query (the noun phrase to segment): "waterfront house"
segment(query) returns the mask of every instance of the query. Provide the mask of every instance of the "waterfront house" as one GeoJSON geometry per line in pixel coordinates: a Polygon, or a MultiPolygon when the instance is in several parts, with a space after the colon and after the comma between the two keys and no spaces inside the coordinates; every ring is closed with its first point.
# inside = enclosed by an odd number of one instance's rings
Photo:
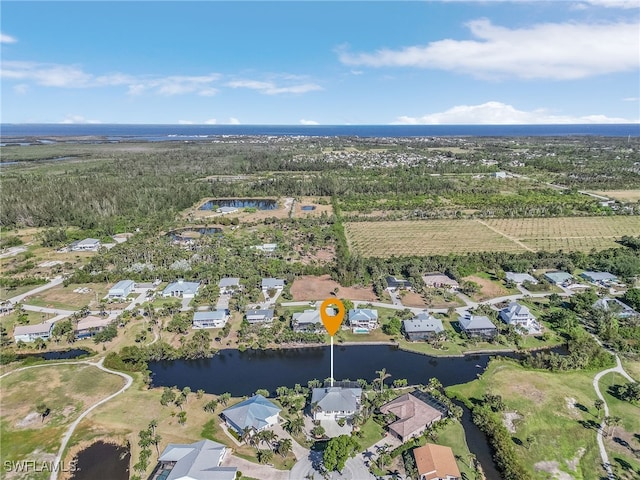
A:
{"type": "Polygon", "coordinates": [[[451,448],[446,446],[427,443],[425,445],[413,449],[413,453],[415,460],[419,480],[460,480],[462,477],[456,462],[455,457],[451,448]]]}
{"type": "Polygon", "coordinates": [[[220,294],[226,294],[230,295],[234,293],[240,289],[240,279],[236,277],[230,277],[226,278],[222,278],[218,283],[218,286],[220,290],[220,294]]]}
{"type": "Polygon", "coordinates": [[[278,423],[279,415],[281,409],[261,395],[257,394],[246,400],[223,410],[221,414],[228,426],[235,431],[238,435],[242,435],[245,428],[251,429],[253,433],[272,427],[278,423]]]}
{"type": "Polygon", "coordinates": [[[131,280],[122,280],[113,285],[108,292],[108,299],[126,299],[135,287],[135,283],[131,280]]]}
{"type": "Polygon", "coordinates": [[[331,387],[313,388],[311,401],[313,417],[314,420],[336,420],[340,418],[352,418],[360,409],[362,392],[362,388],[331,387]]]}
{"type": "Polygon", "coordinates": [[[152,480],[235,480],[237,473],[237,467],[220,467],[228,451],[225,445],[206,439],[190,444],[177,444],[169,443],[160,455],[152,480]]]}
{"type": "Polygon", "coordinates": [[[616,313],[618,318],[629,318],[633,317],[640,316],[640,314],[631,307],[616,298],[605,297],[598,300],[593,304],[593,308],[600,309],[606,311],[611,311],[616,313]]]}
{"type": "Polygon", "coordinates": [[[80,241],[73,242],[70,246],[70,251],[97,251],[101,245],[101,241],[98,239],[91,238],[87,238],[80,241]]]}
{"type": "Polygon", "coordinates": [[[220,310],[208,311],[198,311],[194,313],[192,322],[193,328],[199,329],[202,328],[223,328],[226,324],[229,318],[229,312],[225,309],[218,309],[220,310]]]}
{"type": "Polygon", "coordinates": [[[534,277],[528,273],[524,273],[506,272],[506,277],[507,281],[510,281],[516,284],[521,284],[525,282],[529,282],[533,284],[538,284],[538,280],[534,277]]]}
{"type": "Polygon", "coordinates": [[[548,280],[552,284],[557,285],[566,286],[574,282],[574,277],[570,274],[566,272],[560,271],[553,271],[551,272],[547,272],[543,274],[543,277],[548,280]]]}
{"type": "Polygon", "coordinates": [[[498,334],[497,328],[489,318],[485,316],[472,315],[468,313],[464,316],[459,317],[459,324],[462,331],[470,337],[481,337],[487,339],[495,338],[498,334]]]}
{"type": "Polygon", "coordinates": [[[16,343],[20,341],[27,342],[32,342],[39,338],[46,340],[50,337],[55,322],[45,323],[29,325],[20,325],[15,327],[14,332],[14,338],[16,343]]]}
{"type": "Polygon", "coordinates": [[[403,395],[385,404],[380,407],[380,412],[385,415],[390,413],[394,415],[396,419],[388,427],[389,432],[396,437],[403,443],[413,437],[417,437],[433,424],[448,415],[448,409],[443,405],[424,392],[415,391],[403,395]]]}
{"type": "Polygon", "coordinates": [[[245,318],[250,324],[263,323],[269,323],[273,321],[274,315],[274,309],[251,309],[246,312],[245,318]]]}
{"type": "Polygon", "coordinates": [[[443,288],[447,289],[456,290],[459,288],[459,284],[456,280],[451,278],[448,276],[438,272],[433,273],[429,273],[422,276],[423,281],[427,287],[432,288],[443,288]]]}
{"type": "Polygon", "coordinates": [[[371,309],[351,309],[348,313],[348,322],[352,329],[353,333],[368,333],[372,330],[378,327],[378,314],[377,310],[371,309]]]}
{"type": "Polygon", "coordinates": [[[295,332],[321,332],[323,327],[319,309],[308,309],[302,312],[297,312],[292,315],[292,327],[295,332]]]}
{"type": "Polygon", "coordinates": [[[507,324],[522,328],[530,333],[536,333],[540,332],[540,327],[535,317],[527,307],[516,302],[511,302],[508,306],[500,311],[499,317],[507,324]]]}
{"type": "Polygon", "coordinates": [[[402,323],[402,328],[408,340],[412,341],[425,340],[432,338],[445,331],[441,320],[423,311],[411,319],[405,320],[402,323]]]}
{"type": "Polygon", "coordinates": [[[197,293],[200,287],[200,282],[186,282],[181,279],[171,283],[163,290],[162,295],[164,297],[194,298],[197,293]]]}
{"type": "Polygon", "coordinates": [[[80,339],[94,336],[97,333],[103,330],[111,323],[112,319],[105,317],[92,316],[88,316],[78,321],[75,331],[76,338],[80,339]]]}
{"type": "Polygon", "coordinates": [[[585,271],[579,275],[586,280],[598,286],[608,287],[612,284],[617,282],[617,277],[609,272],[605,272],[585,271]]]}

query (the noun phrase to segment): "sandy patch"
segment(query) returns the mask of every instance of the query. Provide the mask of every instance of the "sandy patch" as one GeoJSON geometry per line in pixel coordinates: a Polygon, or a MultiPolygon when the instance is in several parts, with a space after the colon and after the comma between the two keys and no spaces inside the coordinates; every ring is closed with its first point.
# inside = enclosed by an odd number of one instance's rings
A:
{"type": "Polygon", "coordinates": [[[524,417],[516,412],[503,412],[503,422],[505,426],[509,432],[515,434],[516,432],[516,428],[515,423],[524,417]]]}
{"type": "Polygon", "coordinates": [[[31,426],[36,423],[41,422],[41,417],[39,413],[35,412],[31,412],[23,418],[23,419],[16,423],[16,427],[19,428],[23,428],[31,426]]]}
{"type": "Polygon", "coordinates": [[[291,287],[291,293],[294,301],[306,301],[321,300],[333,297],[343,298],[351,300],[376,301],[377,299],[371,287],[342,287],[327,274],[322,276],[301,276],[295,279],[291,287]],[[339,290],[334,294],[336,288],[339,290]]]}
{"type": "Polygon", "coordinates": [[[577,402],[575,398],[571,397],[565,397],[565,399],[566,407],[569,412],[571,417],[574,418],[581,418],[581,416],[577,409],[576,404],[577,402]]]}
{"type": "Polygon", "coordinates": [[[567,473],[563,472],[559,469],[559,463],[555,461],[541,461],[534,464],[534,469],[537,471],[543,471],[548,473],[552,475],[549,479],[560,480],[574,480],[574,477],[567,473]]]}
{"type": "Polygon", "coordinates": [[[496,282],[491,280],[476,276],[469,276],[464,278],[464,280],[472,281],[476,283],[480,286],[480,291],[472,296],[475,298],[473,299],[478,301],[482,301],[493,298],[503,296],[509,294],[508,290],[503,287],[496,282]]]}
{"type": "Polygon", "coordinates": [[[575,457],[570,460],[566,460],[566,463],[570,470],[575,471],[577,471],[577,468],[582,457],[585,454],[586,450],[584,447],[581,447],[577,452],[575,457]]]}
{"type": "Polygon", "coordinates": [[[402,304],[409,307],[422,308],[428,307],[426,303],[421,295],[415,292],[411,292],[407,291],[405,294],[404,291],[401,295],[401,300],[402,304]]]}
{"type": "Polygon", "coordinates": [[[542,403],[545,399],[545,394],[543,392],[532,385],[526,384],[513,384],[509,387],[508,391],[517,395],[531,400],[535,403],[538,404],[542,403]]]}

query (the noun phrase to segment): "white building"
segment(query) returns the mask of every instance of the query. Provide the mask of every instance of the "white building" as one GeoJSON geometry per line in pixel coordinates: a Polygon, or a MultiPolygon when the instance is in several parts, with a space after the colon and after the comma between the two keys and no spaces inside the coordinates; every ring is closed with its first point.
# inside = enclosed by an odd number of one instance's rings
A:
{"type": "Polygon", "coordinates": [[[108,299],[123,299],[128,297],[135,287],[135,283],[131,280],[121,280],[114,285],[108,292],[108,299]]]}
{"type": "Polygon", "coordinates": [[[14,330],[14,338],[16,343],[20,341],[27,342],[32,342],[39,338],[46,340],[50,337],[54,326],[54,321],[49,323],[44,323],[22,326],[16,326],[14,330]]]}
{"type": "Polygon", "coordinates": [[[226,324],[229,318],[227,310],[214,310],[216,311],[199,312],[195,312],[193,318],[193,328],[223,328],[226,324]]]}
{"type": "Polygon", "coordinates": [[[511,302],[508,307],[500,311],[499,317],[507,324],[522,328],[530,333],[539,333],[541,329],[539,324],[534,316],[527,307],[516,302],[511,302]]]}
{"type": "Polygon", "coordinates": [[[80,241],[75,242],[70,245],[70,249],[73,251],[97,251],[101,245],[101,241],[98,239],[88,238],[80,241]]]}
{"type": "Polygon", "coordinates": [[[200,282],[186,282],[182,279],[175,282],[171,283],[163,290],[162,297],[170,297],[191,298],[195,297],[200,286],[200,282]]]}
{"type": "Polygon", "coordinates": [[[377,310],[371,309],[350,309],[348,315],[348,320],[353,332],[356,333],[368,333],[372,330],[378,327],[378,314],[377,310]]]}
{"type": "Polygon", "coordinates": [[[314,420],[336,420],[340,418],[351,418],[360,410],[361,404],[362,388],[331,387],[313,388],[311,402],[314,420]]]}

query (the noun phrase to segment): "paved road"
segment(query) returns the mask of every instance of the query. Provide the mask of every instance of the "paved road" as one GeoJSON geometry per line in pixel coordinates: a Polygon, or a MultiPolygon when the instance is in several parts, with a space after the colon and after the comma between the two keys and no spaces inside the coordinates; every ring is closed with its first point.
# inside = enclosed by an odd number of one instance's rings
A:
{"type": "MultiPolygon", "coordinates": [[[[613,372],[618,373],[625,377],[628,381],[632,382],[636,381],[623,369],[619,358],[616,354],[616,366],[612,368],[604,370],[596,374],[593,381],[593,386],[599,399],[604,402],[603,406],[604,408],[605,418],[609,416],[609,409],[605,399],[599,388],[599,381],[603,376],[613,372]]],[[[616,480],[616,477],[612,469],[604,444],[603,434],[604,434],[606,426],[604,419],[603,419],[597,432],[597,440],[603,467],[605,468],[609,480],[616,480]]]]}
{"type": "Polygon", "coordinates": [[[52,280],[48,283],[35,288],[27,292],[8,299],[12,303],[18,303],[28,296],[36,294],[56,286],[62,284],[64,280],[60,275],[52,280]]]}

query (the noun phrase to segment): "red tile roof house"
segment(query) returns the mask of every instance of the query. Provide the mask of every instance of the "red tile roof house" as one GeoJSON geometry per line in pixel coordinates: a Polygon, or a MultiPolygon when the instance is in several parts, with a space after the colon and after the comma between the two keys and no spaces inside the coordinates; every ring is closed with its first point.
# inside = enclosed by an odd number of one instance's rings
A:
{"type": "Polygon", "coordinates": [[[427,443],[423,446],[414,449],[413,452],[420,480],[458,480],[462,478],[452,450],[450,447],[427,443]]]}

